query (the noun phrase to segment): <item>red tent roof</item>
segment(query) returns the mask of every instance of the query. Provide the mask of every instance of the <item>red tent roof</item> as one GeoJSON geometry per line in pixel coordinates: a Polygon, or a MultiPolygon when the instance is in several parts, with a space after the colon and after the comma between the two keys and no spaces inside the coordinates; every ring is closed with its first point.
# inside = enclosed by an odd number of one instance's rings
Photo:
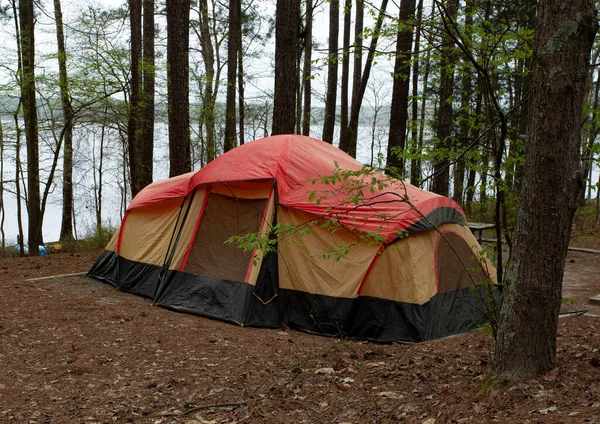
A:
{"type": "MultiPolygon", "coordinates": [[[[225,153],[200,170],[151,184],[142,190],[129,205],[129,209],[176,197],[184,197],[199,185],[211,183],[273,179],[277,181],[278,199],[280,204],[314,214],[329,216],[348,226],[364,231],[375,231],[391,242],[399,233],[420,222],[422,227],[430,227],[424,217],[444,210],[442,222],[465,222],[464,213],[458,204],[450,199],[395,180],[382,190],[372,192],[366,186],[359,205],[350,201],[347,182],[343,189],[340,182],[330,186],[324,183],[318,177],[334,175],[337,163],[339,169],[357,171],[363,168],[362,164],[334,146],[310,137],[295,135],[278,135],[250,142],[225,153]],[[317,198],[328,193],[318,204],[308,197],[315,190],[317,198]]],[[[371,181],[373,177],[385,179],[380,173],[362,177],[363,183],[371,181]]],[[[439,216],[433,224],[440,224],[439,216]]]]}

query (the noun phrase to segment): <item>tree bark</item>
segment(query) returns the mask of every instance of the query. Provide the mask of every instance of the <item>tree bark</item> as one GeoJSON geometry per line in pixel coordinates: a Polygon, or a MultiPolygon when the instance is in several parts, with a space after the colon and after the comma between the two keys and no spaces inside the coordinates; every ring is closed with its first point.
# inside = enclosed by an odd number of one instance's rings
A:
{"type": "Polygon", "coordinates": [[[229,25],[228,48],[227,75],[226,117],[224,140],[224,151],[227,152],[237,146],[236,125],[236,74],[238,65],[237,58],[241,36],[241,0],[229,0],[229,25]]]}
{"type": "Polygon", "coordinates": [[[6,212],[5,214],[4,199],[4,153],[5,149],[3,128],[2,122],[0,119],[0,224],[1,242],[1,246],[2,254],[5,254],[6,241],[4,227],[6,212]]]}
{"type": "Polygon", "coordinates": [[[568,1],[540,0],[538,8],[531,81],[530,110],[536,113],[530,113],[523,184],[512,260],[506,271],[505,289],[493,366],[494,378],[509,381],[544,374],[556,366],[556,339],[564,266],[578,194],[583,187],[579,154],[581,121],[591,47],[597,30],[594,2],[590,0],[572,0],[568,1]]]}
{"type": "MultiPolygon", "coordinates": [[[[399,28],[396,43],[396,53],[393,78],[393,85],[390,112],[390,127],[388,141],[386,168],[394,167],[402,177],[405,172],[405,161],[399,157],[399,153],[405,150],[407,129],[411,62],[411,51],[413,39],[414,17],[416,3],[415,0],[403,0],[400,7],[398,24],[399,28]]],[[[412,100],[416,104],[416,97],[412,100]]]]}
{"type": "Polygon", "coordinates": [[[142,90],[140,98],[141,102],[140,109],[140,120],[141,124],[139,145],[141,153],[141,159],[139,179],[139,185],[142,188],[153,182],[153,160],[154,138],[154,124],[155,116],[154,112],[155,88],[155,30],[154,7],[154,0],[143,0],[143,32],[142,47],[143,51],[142,56],[142,90]]]}
{"type": "Polygon", "coordinates": [[[344,6],[343,12],[344,16],[343,35],[342,60],[341,90],[340,119],[340,127],[339,146],[341,150],[348,151],[348,112],[349,106],[348,102],[349,82],[349,59],[351,16],[352,0],[346,0],[344,6]]]}
{"type": "Polygon", "coordinates": [[[296,115],[296,97],[298,80],[297,57],[297,44],[300,19],[300,4],[298,0],[277,0],[276,21],[275,71],[274,108],[273,112],[272,135],[285,134],[293,134],[295,129],[296,115]]]}
{"type": "Polygon", "coordinates": [[[129,87],[130,89],[130,96],[127,133],[128,139],[128,145],[129,161],[132,197],[135,197],[142,187],[140,181],[142,157],[139,140],[141,127],[139,114],[140,102],[140,66],[142,46],[142,0],[129,0],[130,24],[131,37],[130,46],[130,65],[131,75],[129,87]]]}
{"type": "Polygon", "coordinates": [[[170,177],[180,175],[191,171],[191,148],[189,122],[189,22],[190,0],[169,0],[167,4],[167,70],[169,141],[170,177]]]}
{"type": "MultiPolygon", "coordinates": [[[[433,180],[432,191],[443,196],[448,196],[449,190],[450,161],[449,156],[449,151],[452,146],[452,139],[453,113],[452,98],[454,86],[455,46],[451,36],[443,36],[444,47],[442,49],[440,84],[440,103],[438,119],[438,125],[436,137],[436,144],[437,156],[434,162],[434,176],[433,180]]],[[[448,20],[456,20],[458,5],[458,0],[447,0],[445,5],[448,15],[448,20]]]]}
{"type": "Polygon", "coordinates": [[[22,63],[21,90],[27,149],[27,171],[28,191],[27,195],[28,217],[28,244],[30,256],[39,256],[39,250],[41,226],[40,202],[39,169],[38,125],[36,99],[35,76],[34,4],[33,0],[19,0],[19,10],[21,45],[22,63]]]}
{"type": "Polygon", "coordinates": [[[304,60],[303,76],[304,88],[304,104],[302,124],[302,134],[306,136],[310,136],[311,112],[311,102],[312,88],[311,81],[312,59],[312,35],[313,13],[313,0],[306,0],[306,14],[305,37],[304,60]]]}
{"type": "Polygon", "coordinates": [[[245,91],[243,59],[243,46],[241,40],[239,40],[238,63],[238,70],[237,74],[238,80],[238,118],[239,144],[243,145],[245,142],[245,91]]]}
{"type": "Polygon", "coordinates": [[[360,94],[360,89],[362,73],[363,55],[363,41],[364,19],[364,0],[356,0],[355,14],[354,37],[353,51],[354,55],[353,60],[352,83],[351,107],[358,101],[358,97],[360,94]]]}
{"type": "Polygon", "coordinates": [[[62,215],[60,235],[60,240],[73,239],[73,234],[72,216],[73,212],[73,183],[72,179],[73,171],[73,154],[72,150],[73,130],[73,111],[71,107],[68,81],[64,29],[61,6],[60,0],[54,0],[54,12],[56,27],[58,61],[59,69],[59,80],[61,96],[61,103],[63,115],[64,134],[63,141],[63,170],[62,193],[62,215]]]}
{"type": "Polygon", "coordinates": [[[339,26],[339,0],[331,0],[329,4],[329,30],[328,53],[327,87],[325,105],[325,115],[322,139],[332,145],[336,118],[336,111],[338,68],[338,48],[339,26]]]}

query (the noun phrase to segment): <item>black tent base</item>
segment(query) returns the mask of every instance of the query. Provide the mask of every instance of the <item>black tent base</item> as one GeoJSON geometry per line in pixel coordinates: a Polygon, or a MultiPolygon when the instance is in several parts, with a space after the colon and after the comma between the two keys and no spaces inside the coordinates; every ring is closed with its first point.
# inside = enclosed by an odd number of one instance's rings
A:
{"type": "Polygon", "coordinates": [[[164,271],[161,279],[160,267],[128,260],[111,251],[104,251],[87,275],[112,284],[120,290],[152,298],[155,304],[171,310],[205,316],[244,326],[275,328],[284,326],[314,334],[342,338],[368,340],[386,343],[393,342],[414,343],[437,339],[470,331],[485,324],[487,319],[480,293],[470,288],[437,294],[428,302],[422,305],[371,297],[339,298],[291,290],[280,290],[264,282],[275,278],[274,272],[262,272],[256,286],[241,282],[228,281],[206,276],[198,276],[175,270],[164,271]]]}

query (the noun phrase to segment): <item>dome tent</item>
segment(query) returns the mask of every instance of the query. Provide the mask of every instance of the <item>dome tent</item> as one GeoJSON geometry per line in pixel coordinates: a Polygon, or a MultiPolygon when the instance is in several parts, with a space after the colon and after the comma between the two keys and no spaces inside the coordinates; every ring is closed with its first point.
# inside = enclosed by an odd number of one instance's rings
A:
{"type": "Polygon", "coordinates": [[[471,289],[473,282],[493,278],[493,270],[482,257],[480,246],[466,226],[466,219],[460,206],[452,200],[398,181],[368,189],[360,203],[349,201],[362,185],[353,183],[361,180],[362,164],[326,142],[303,136],[281,135],[250,142],[224,154],[200,170],[151,184],[141,191],[130,204],[119,229],[88,275],[109,282],[121,290],[149,297],[159,306],[216,318],[245,326],[278,327],[283,325],[318,334],[385,341],[416,342],[438,338],[472,329],[486,320],[480,294],[471,289]],[[226,241],[233,237],[248,234],[269,234],[278,249],[246,251],[226,241]],[[323,176],[339,175],[348,170],[350,186],[332,182],[323,176]],[[289,231],[309,224],[310,231],[289,231]],[[330,258],[336,250],[344,253],[330,258]]]}

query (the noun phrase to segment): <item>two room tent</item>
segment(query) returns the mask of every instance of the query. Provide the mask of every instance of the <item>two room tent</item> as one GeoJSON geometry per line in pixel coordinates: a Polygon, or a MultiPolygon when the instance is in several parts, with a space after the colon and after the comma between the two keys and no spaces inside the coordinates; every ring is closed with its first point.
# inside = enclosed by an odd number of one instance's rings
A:
{"type": "Polygon", "coordinates": [[[482,255],[480,247],[466,225],[464,213],[455,201],[365,170],[361,164],[332,145],[305,136],[281,135],[250,142],[220,156],[201,170],[154,183],[142,190],[130,204],[119,229],[88,274],[126,291],[151,298],[155,304],[175,310],[212,317],[245,326],[278,327],[283,325],[318,334],[384,341],[419,342],[471,330],[486,320],[480,292],[473,289],[474,284],[493,278],[494,272],[482,255]],[[245,249],[227,241],[233,236],[240,236],[245,249]]]}

